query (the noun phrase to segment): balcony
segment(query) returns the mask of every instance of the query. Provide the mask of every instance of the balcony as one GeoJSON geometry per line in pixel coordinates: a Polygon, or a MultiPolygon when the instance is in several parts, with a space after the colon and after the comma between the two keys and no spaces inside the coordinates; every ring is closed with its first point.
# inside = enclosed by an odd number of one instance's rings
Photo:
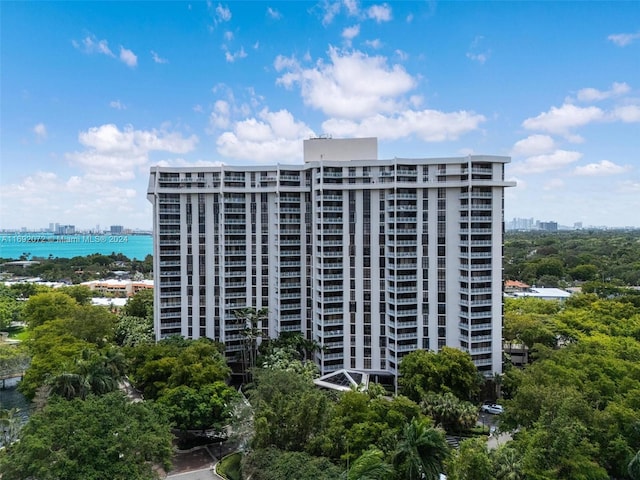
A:
{"type": "Polygon", "coordinates": [[[282,245],[288,245],[295,246],[299,246],[301,243],[299,239],[282,239],[284,240],[280,240],[279,244],[282,245]]]}
{"type": "Polygon", "coordinates": [[[179,266],[181,265],[181,261],[177,260],[178,261],[173,261],[173,260],[171,261],[160,261],[160,265],[161,267],[170,266],[179,266]]]}
{"type": "Polygon", "coordinates": [[[343,242],[338,240],[324,240],[321,242],[323,247],[342,246],[343,244],[343,242]]]}
{"type": "Polygon", "coordinates": [[[467,306],[472,306],[476,307],[485,306],[489,306],[493,305],[493,300],[489,299],[489,300],[484,299],[482,300],[470,300],[472,301],[464,300],[460,300],[460,305],[467,306]]]}
{"type": "Polygon", "coordinates": [[[389,346],[389,348],[396,351],[397,352],[406,352],[413,351],[418,349],[417,345],[413,344],[408,344],[410,345],[397,345],[395,349],[394,350],[393,346],[389,346]]]}
{"type": "MultiPolygon", "coordinates": [[[[178,298],[183,296],[181,291],[174,292],[174,291],[169,292],[163,291],[162,292],[162,288],[160,292],[160,297],[161,299],[166,298],[178,298]]],[[[167,306],[166,304],[162,304],[162,306],[167,306]]],[[[177,304],[180,305],[180,303],[177,304]]]]}
{"type": "Polygon", "coordinates": [[[243,196],[241,197],[226,197],[222,200],[225,204],[230,203],[240,203],[244,204],[246,201],[245,197],[243,196]]]}
{"type": "Polygon", "coordinates": [[[181,276],[181,271],[179,270],[173,270],[169,271],[161,271],[160,274],[161,277],[177,277],[181,276]]]}
{"type": "Polygon", "coordinates": [[[493,288],[473,288],[469,289],[469,288],[460,287],[459,291],[462,293],[481,294],[491,294],[493,290],[491,289],[493,288]]]}
{"type": "Polygon", "coordinates": [[[344,330],[325,330],[322,335],[324,338],[333,337],[343,337],[344,333],[344,330]]]}
{"type": "Polygon", "coordinates": [[[299,267],[301,266],[301,262],[299,260],[297,261],[280,261],[279,264],[280,267],[299,267]]]}
{"type": "MultiPolygon", "coordinates": [[[[474,332],[485,331],[491,331],[492,329],[492,324],[490,323],[478,324],[471,325],[460,323],[459,326],[461,328],[465,328],[469,330],[474,332]]],[[[465,314],[461,314],[462,317],[465,314]]]]}
{"type": "Polygon", "coordinates": [[[301,273],[298,271],[290,272],[286,271],[280,273],[280,277],[284,278],[288,278],[301,277],[301,273]]]}
{"type": "Polygon", "coordinates": [[[468,192],[462,192],[459,197],[460,199],[479,198],[492,198],[493,194],[490,192],[472,192],[471,194],[468,192]]]}
{"type": "Polygon", "coordinates": [[[489,234],[493,233],[493,229],[489,228],[460,228],[459,232],[462,234],[489,234]]]}
{"type": "Polygon", "coordinates": [[[159,241],[159,245],[162,246],[167,246],[180,245],[180,240],[166,239],[160,239],[159,241]]]}
{"type": "Polygon", "coordinates": [[[469,245],[474,246],[492,246],[493,242],[490,240],[460,240],[459,245],[468,247],[469,245]]]}
{"type": "Polygon", "coordinates": [[[343,325],[344,323],[344,319],[328,319],[321,321],[322,325],[326,326],[337,325],[343,325]]]}
{"type": "Polygon", "coordinates": [[[395,312],[389,312],[390,315],[395,315],[393,316],[397,317],[416,316],[418,313],[417,309],[412,309],[414,310],[399,310],[394,313],[395,312]]]}
{"type": "Polygon", "coordinates": [[[387,196],[388,200],[413,200],[417,199],[417,195],[414,193],[398,193],[394,194],[391,194],[387,196]]]}
{"type": "Polygon", "coordinates": [[[281,303],[280,306],[280,310],[300,310],[301,306],[302,306],[301,303],[281,303]]]}
{"type": "Polygon", "coordinates": [[[388,279],[394,281],[416,281],[417,279],[417,275],[413,274],[415,275],[392,275],[388,276],[388,279]]]}
{"type": "Polygon", "coordinates": [[[417,286],[413,285],[415,286],[396,287],[392,286],[387,287],[386,290],[387,292],[396,293],[416,293],[417,291],[417,286]]]}

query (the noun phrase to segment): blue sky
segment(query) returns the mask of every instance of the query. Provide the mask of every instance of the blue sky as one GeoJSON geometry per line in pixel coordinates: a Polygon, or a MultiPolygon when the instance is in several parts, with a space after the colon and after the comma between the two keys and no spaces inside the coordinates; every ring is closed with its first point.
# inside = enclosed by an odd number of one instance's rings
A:
{"type": "Polygon", "coordinates": [[[85,228],[121,224],[133,228],[151,228],[151,208],[145,197],[150,165],[300,163],[303,139],[324,133],[335,137],[378,136],[380,158],[450,156],[478,153],[512,156],[506,176],[519,184],[506,193],[505,220],[523,216],[570,225],[640,226],[640,2],[361,2],[349,0],[312,2],[1,2],[0,228],[40,228],[54,222],[85,228]]]}

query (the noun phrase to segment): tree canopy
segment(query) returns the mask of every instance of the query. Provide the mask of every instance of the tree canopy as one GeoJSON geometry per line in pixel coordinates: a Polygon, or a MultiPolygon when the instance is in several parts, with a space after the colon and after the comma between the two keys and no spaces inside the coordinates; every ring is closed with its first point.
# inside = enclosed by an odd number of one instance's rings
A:
{"type": "Polygon", "coordinates": [[[444,393],[449,392],[461,399],[469,400],[473,399],[479,390],[480,380],[477,369],[473,363],[469,354],[454,348],[444,347],[438,353],[424,350],[417,350],[406,355],[402,360],[399,367],[400,376],[399,383],[402,393],[418,403],[427,392],[444,393]]]}
{"type": "Polygon", "coordinates": [[[27,478],[38,480],[148,480],[160,478],[157,467],[168,469],[172,451],[171,434],[166,421],[151,403],[130,403],[120,392],[102,396],[91,396],[84,400],[53,400],[41,411],[34,414],[21,432],[19,441],[7,447],[6,455],[0,458],[0,468],[4,480],[21,480],[27,478]]]}

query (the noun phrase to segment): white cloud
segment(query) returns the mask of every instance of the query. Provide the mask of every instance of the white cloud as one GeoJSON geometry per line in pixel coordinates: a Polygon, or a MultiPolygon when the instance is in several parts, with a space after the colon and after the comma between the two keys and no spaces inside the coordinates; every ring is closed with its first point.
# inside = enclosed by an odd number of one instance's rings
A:
{"type": "Polygon", "coordinates": [[[152,56],[153,61],[156,63],[160,64],[164,64],[168,63],[168,60],[159,56],[155,51],[151,50],[150,52],[152,56]]]}
{"type": "Polygon", "coordinates": [[[630,170],[631,166],[621,166],[607,160],[603,160],[598,163],[593,163],[576,167],[573,172],[574,175],[585,176],[597,176],[614,175],[624,173],[630,170]]]}
{"type": "Polygon", "coordinates": [[[271,19],[278,20],[282,18],[282,14],[278,11],[270,7],[268,7],[267,10],[267,14],[271,19]]]}
{"type": "Polygon", "coordinates": [[[96,53],[105,55],[115,57],[114,53],[109,48],[107,40],[99,40],[93,35],[89,35],[83,39],[80,43],[74,40],[72,42],[73,46],[77,49],[81,50],[85,53],[90,54],[96,53]]]}
{"type": "Polygon", "coordinates": [[[374,49],[379,49],[382,47],[382,43],[379,39],[376,39],[372,40],[368,40],[364,42],[365,44],[366,45],[374,49]]]}
{"type": "Polygon", "coordinates": [[[130,67],[135,67],[137,64],[137,56],[131,50],[127,49],[122,46],[120,46],[120,55],[119,57],[121,61],[130,67]]]}
{"type": "Polygon", "coordinates": [[[207,166],[214,167],[224,166],[226,163],[218,161],[203,160],[189,161],[182,158],[173,159],[163,160],[153,163],[156,165],[162,167],[203,167],[207,166]]]}
{"type": "Polygon", "coordinates": [[[343,53],[332,47],[329,51],[330,63],[318,62],[314,68],[304,69],[295,64],[286,65],[281,61],[278,65],[283,68],[290,66],[290,71],[278,78],[277,83],[290,89],[295,84],[299,84],[304,103],[333,116],[348,118],[364,118],[379,113],[391,113],[401,108],[396,98],[414,88],[417,82],[399,65],[388,66],[385,56],[370,56],[358,51],[343,53]]]}
{"type": "Polygon", "coordinates": [[[324,0],[318,7],[321,11],[322,23],[325,26],[331,24],[336,15],[340,12],[341,6],[339,2],[332,2],[328,0],[324,0]]]}
{"type": "Polygon", "coordinates": [[[614,108],[612,114],[614,119],[624,121],[622,122],[629,123],[640,122],[640,105],[627,105],[614,108]]]}
{"type": "Polygon", "coordinates": [[[215,102],[213,110],[210,116],[210,126],[215,129],[225,129],[229,127],[230,123],[230,106],[228,102],[223,100],[219,100],[215,102]]]}
{"type": "Polygon", "coordinates": [[[279,56],[274,63],[275,69],[283,74],[276,80],[278,84],[290,89],[299,85],[301,95],[305,104],[321,111],[330,117],[322,123],[323,132],[342,137],[376,136],[382,139],[394,139],[414,136],[428,142],[453,140],[470,131],[475,130],[486,120],[484,116],[470,111],[444,112],[432,109],[418,110],[422,102],[422,96],[409,94],[418,82],[399,65],[389,65],[384,56],[371,56],[359,51],[344,51],[331,47],[328,53],[329,62],[318,60],[312,68],[305,68],[295,58],[279,56]]]}
{"type": "Polygon", "coordinates": [[[354,38],[359,35],[360,31],[360,25],[357,24],[350,27],[345,28],[342,33],[342,37],[348,41],[349,42],[354,38]]]}
{"type": "Polygon", "coordinates": [[[368,8],[366,12],[368,18],[375,20],[378,23],[387,22],[392,20],[392,11],[390,6],[386,3],[381,5],[374,5],[368,8]]]}
{"type": "Polygon", "coordinates": [[[274,68],[279,72],[286,69],[298,69],[299,65],[298,61],[293,57],[286,57],[278,54],[274,62],[274,68]]]}
{"type": "Polygon", "coordinates": [[[401,61],[405,61],[409,58],[409,54],[400,49],[396,49],[394,52],[394,53],[401,61]]]}
{"type": "Polygon", "coordinates": [[[437,142],[457,139],[464,134],[477,129],[481,123],[486,120],[484,116],[467,111],[449,112],[442,112],[435,110],[406,110],[390,116],[378,114],[356,121],[345,119],[330,119],[322,123],[324,133],[345,137],[360,137],[375,136],[381,139],[395,139],[414,136],[428,142],[437,142]]]}
{"type": "Polygon", "coordinates": [[[83,175],[75,175],[65,179],[51,172],[40,171],[23,178],[20,182],[3,186],[0,190],[0,216],[9,224],[38,226],[42,218],[68,219],[69,223],[76,223],[79,218],[92,223],[114,222],[123,215],[139,209],[138,205],[144,206],[144,200],[138,190],[102,182],[83,175]]]}
{"type": "Polygon", "coordinates": [[[203,113],[204,111],[203,106],[199,104],[197,104],[191,109],[195,112],[199,113],[203,113]]]}
{"type": "Polygon", "coordinates": [[[359,8],[357,0],[344,0],[344,5],[347,10],[348,15],[353,16],[355,16],[359,14],[359,8]]]}
{"type": "Polygon", "coordinates": [[[627,46],[636,40],[640,39],[640,32],[635,32],[637,33],[632,33],[612,34],[608,36],[608,40],[621,47],[627,46]]]}
{"type": "Polygon", "coordinates": [[[615,82],[612,85],[610,90],[605,91],[601,91],[594,88],[585,88],[578,91],[577,95],[577,99],[584,102],[598,101],[626,94],[631,90],[628,84],[615,82]]]}
{"type": "Polygon", "coordinates": [[[232,14],[230,10],[227,6],[223,6],[222,4],[218,4],[215,9],[215,19],[217,23],[226,22],[230,21],[232,17],[232,14]]]}
{"type": "Polygon", "coordinates": [[[483,44],[484,37],[480,35],[475,37],[470,46],[469,50],[466,54],[467,58],[478,63],[483,64],[487,61],[490,55],[490,51],[486,50],[482,51],[481,46],[482,42],[483,44]]]}
{"type": "Polygon", "coordinates": [[[294,119],[291,113],[286,110],[281,110],[277,112],[272,112],[264,108],[258,115],[258,118],[251,118],[236,123],[232,131],[226,132],[219,136],[216,143],[220,154],[230,158],[249,160],[253,161],[288,162],[300,160],[302,150],[302,140],[314,135],[313,131],[305,124],[294,119]]]}
{"type": "Polygon", "coordinates": [[[233,63],[238,59],[245,58],[247,57],[247,53],[245,51],[243,47],[242,46],[240,50],[235,52],[225,51],[225,60],[229,63],[233,63]]]}
{"type": "Polygon", "coordinates": [[[173,153],[186,153],[194,149],[198,139],[195,135],[185,138],[179,133],[162,130],[135,130],[130,125],[121,130],[115,125],[111,124],[105,124],[79,133],[78,140],[86,149],[79,152],[71,152],[66,155],[71,162],[85,171],[87,179],[106,181],[122,181],[134,179],[136,169],[147,165],[149,160],[149,153],[153,151],[163,151],[173,153]]]}
{"type": "MultiPolygon", "coordinates": [[[[100,54],[115,58],[117,57],[109,47],[107,39],[99,40],[93,35],[89,35],[80,42],[73,40],[72,45],[77,49],[87,54],[100,54]]],[[[121,46],[120,47],[119,59],[124,63],[130,67],[135,67],[137,64],[137,57],[134,52],[121,46]]]]}
{"type": "Polygon", "coordinates": [[[552,137],[546,135],[536,134],[530,136],[515,143],[511,154],[514,156],[530,156],[548,153],[555,149],[555,142],[552,137]]]}
{"type": "Polygon", "coordinates": [[[44,123],[39,123],[34,126],[33,131],[35,135],[38,142],[42,141],[46,139],[48,135],[47,129],[44,123]]]}
{"type": "Polygon", "coordinates": [[[483,64],[487,61],[488,57],[488,53],[481,53],[475,54],[468,52],[466,55],[470,60],[483,64]]]}
{"type": "Polygon", "coordinates": [[[582,156],[581,152],[561,150],[557,150],[552,153],[533,156],[528,158],[524,161],[515,163],[510,167],[510,174],[530,174],[541,173],[562,168],[579,160],[582,156]]]}
{"type": "Polygon", "coordinates": [[[223,36],[225,40],[229,42],[233,40],[234,36],[233,32],[231,31],[225,31],[223,36]]]}
{"type": "Polygon", "coordinates": [[[124,104],[119,101],[121,100],[111,100],[109,104],[110,107],[115,109],[118,110],[126,110],[127,108],[128,107],[124,104]]]}
{"type": "Polygon", "coordinates": [[[564,187],[565,183],[562,179],[554,178],[549,180],[543,185],[543,189],[548,191],[551,190],[556,190],[560,189],[564,187]]]}
{"type": "Polygon", "coordinates": [[[568,135],[570,129],[577,127],[583,126],[592,122],[602,120],[605,116],[604,112],[600,109],[594,106],[586,107],[579,107],[566,103],[559,107],[552,107],[548,112],[544,112],[535,117],[526,119],[521,125],[528,130],[534,130],[545,131],[550,133],[568,135]]]}

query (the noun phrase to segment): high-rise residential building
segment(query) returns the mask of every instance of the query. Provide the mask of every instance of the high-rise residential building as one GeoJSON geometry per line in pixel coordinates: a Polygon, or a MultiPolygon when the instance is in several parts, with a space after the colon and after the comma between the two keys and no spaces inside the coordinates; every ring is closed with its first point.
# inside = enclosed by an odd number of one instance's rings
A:
{"type": "Polygon", "coordinates": [[[176,334],[191,338],[208,337],[225,343],[230,358],[242,351],[244,325],[237,322],[233,312],[244,307],[268,308],[268,317],[260,327],[271,338],[286,332],[299,332],[325,347],[314,357],[324,374],[343,368],[394,375],[403,356],[417,349],[438,350],[446,345],[468,351],[479,369],[489,375],[502,369],[502,256],[504,188],[515,184],[504,180],[504,166],[509,157],[476,155],[448,158],[411,158],[377,159],[377,139],[318,139],[304,141],[304,163],[295,165],[194,167],[190,168],[152,167],[148,192],[154,214],[155,332],[158,338],[176,334]]]}

